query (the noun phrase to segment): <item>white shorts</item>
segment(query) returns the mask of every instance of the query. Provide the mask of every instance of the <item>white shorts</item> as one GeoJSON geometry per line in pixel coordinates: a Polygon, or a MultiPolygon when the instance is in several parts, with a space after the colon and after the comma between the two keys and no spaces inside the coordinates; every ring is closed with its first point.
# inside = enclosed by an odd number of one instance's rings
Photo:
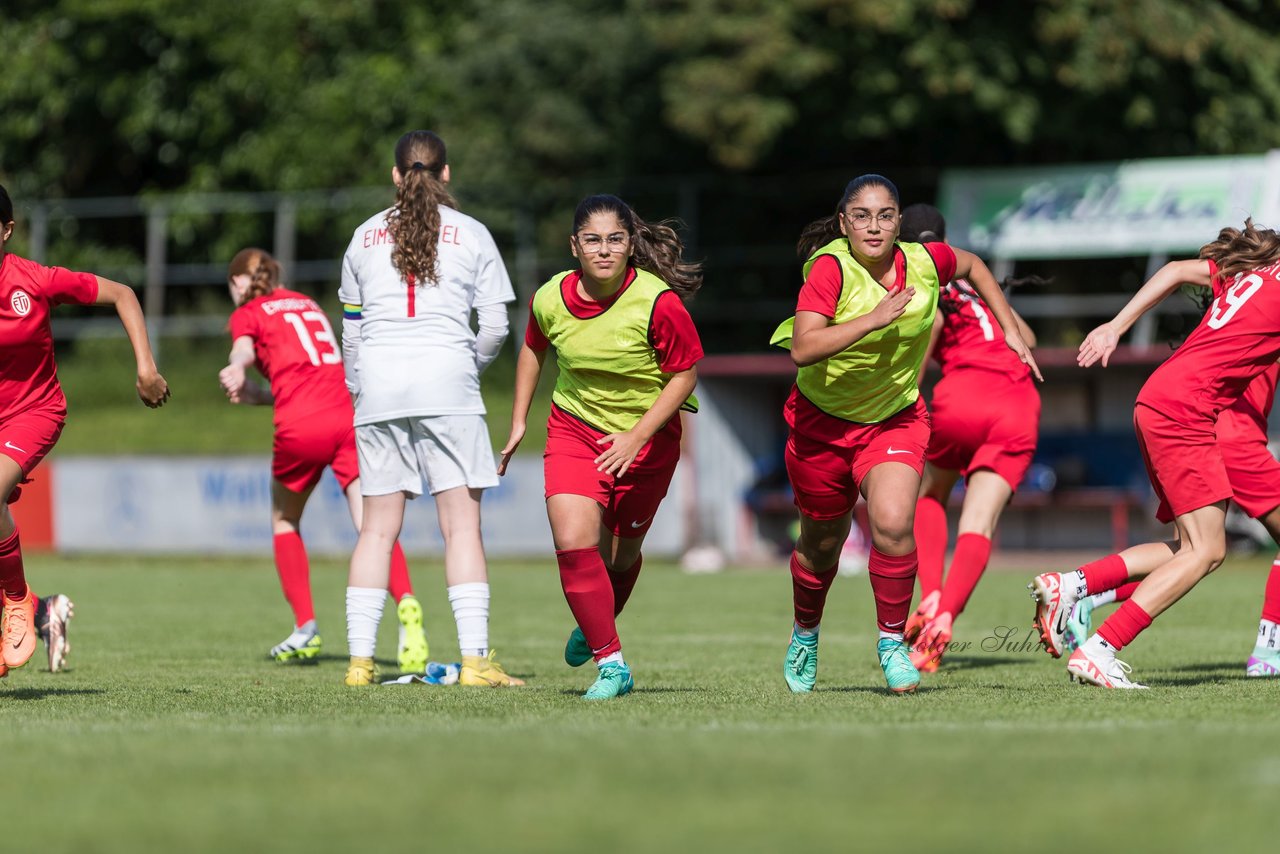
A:
{"type": "Polygon", "coordinates": [[[360,472],[360,490],[363,495],[374,496],[405,492],[414,498],[422,494],[424,483],[431,494],[462,486],[479,489],[491,488],[499,484],[494,456],[484,415],[468,414],[404,418],[356,426],[355,430],[360,472]]]}

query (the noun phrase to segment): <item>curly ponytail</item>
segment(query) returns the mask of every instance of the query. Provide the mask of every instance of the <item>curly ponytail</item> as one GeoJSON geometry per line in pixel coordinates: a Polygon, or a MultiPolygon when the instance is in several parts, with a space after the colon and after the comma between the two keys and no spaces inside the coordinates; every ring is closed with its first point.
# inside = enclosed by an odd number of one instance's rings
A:
{"type": "Polygon", "coordinates": [[[574,215],[573,230],[575,235],[593,215],[604,213],[612,213],[627,231],[633,246],[633,264],[663,280],[685,302],[690,301],[702,285],[702,263],[683,261],[683,243],[673,226],[678,223],[672,219],[650,224],[643,220],[621,199],[608,193],[588,197],[579,204],[574,215]]]}
{"type": "Polygon", "coordinates": [[[447,164],[445,144],[439,136],[429,131],[419,130],[403,134],[395,148],[395,164],[401,178],[394,206],[387,216],[388,231],[394,243],[392,265],[406,281],[412,279],[419,283],[438,283],[437,256],[440,225],[439,206],[458,207],[441,178],[447,164]]]}
{"type": "Polygon", "coordinates": [[[279,262],[267,251],[259,248],[249,247],[242,250],[236,254],[229,265],[228,278],[232,279],[237,276],[246,274],[250,276],[251,280],[242,300],[241,304],[247,303],[261,296],[267,295],[281,286],[282,271],[279,262]]]}

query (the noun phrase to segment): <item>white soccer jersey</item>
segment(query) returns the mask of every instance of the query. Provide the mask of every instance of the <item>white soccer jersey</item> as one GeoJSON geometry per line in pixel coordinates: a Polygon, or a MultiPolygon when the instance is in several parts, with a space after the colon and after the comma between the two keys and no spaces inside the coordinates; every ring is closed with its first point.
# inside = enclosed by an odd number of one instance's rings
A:
{"type": "Polygon", "coordinates": [[[471,322],[472,309],[512,302],[515,296],[505,267],[490,233],[480,222],[451,208],[439,206],[441,224],[437,256],[438,283],[406,283],[391,263],[393,244],[386,225],[387,210],[372,217],[356,229],[343,260],[340,294],[345,317],[360,318],[359,347],[348,382],[357,391],[355,425],[408,417],[484,413],[477,366],[476,335],[471,322]]]}

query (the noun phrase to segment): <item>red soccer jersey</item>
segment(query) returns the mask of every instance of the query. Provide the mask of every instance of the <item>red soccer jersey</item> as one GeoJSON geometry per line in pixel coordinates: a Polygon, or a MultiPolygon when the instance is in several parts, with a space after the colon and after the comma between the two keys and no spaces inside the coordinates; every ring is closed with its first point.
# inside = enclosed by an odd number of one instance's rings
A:
{"type": "Polygon", "coordinates": [[[24,258],[6,253],[0,259],[0,423],[20,412],[39,409],[49,411],[62,418],[66,412],[66,400],[57,379],[50,323],[50,309],[57,304],[92,304],[98,297],[97,279],[93,274],[72,272],[60,267],[46,267],[24,258]]]}
{"type": "Polygon", "coordinates": [[[939,364],[944,376],[956,369],[980,369],[1000,373],[1014,379],[1023,379],[1030,375],[1030,370],[1006,344],[1002,330],[993,314],[970,284],[963,278],[948,283],[940,292],[939,309],[943,318],[943,327],[933,355],[939,364]]]}
{"type": "Polygon", "coordinates": [[[354,412],[346,386],[341,354],[328,319],[315,301],[304,294],[281,288],[268,295],[258,297],[236,308],[230,319],[230,330],[233,340],[247,335],[253,338],[257,367],[269,381],[274,399],[274,422],[277,429],[290,422],[328,410],[338,410],[347,421],[354,422],[354,412]]]}
{"type": "MultiPolygon", "coordinates": [[[[655,302],[650,322],[650,340],[657,355],[660,370],[666,373],[676,373],[693,367],[704,355],[696,328],[686,308],[675,291],[668,290],[660,294],[655,302]]],[[[577,293],[581,273],[574,273],[565,277],[561,285],[561,291],[566,306],[574,317],[585,320],[601,314],[614,304],[635,278],[634,268],[629,268],[623,286],[609,299],[598,301],[585,300],[577,293]]],[[[529,319],[525,335],[525,342],[531,349],[540,352],[548,348],[549,342],[538,325],[533,311],[531,298],[529,319]]]]}
{"type": "Polygon", "coordinates": [[[1228,281],[1222,281],[1213,262],[1208,262],[1213,280],[1214,302],[1199,324],[1172,356],[1153,373],[1138,395],[1137,402],[1185,423],[1208,422],[1210,431],[1219,412],[1237,401],[1255,378],[1273,365],[1280,354],[1280,262],[1234,276],[1228,281]]]}
{"type": "Polygon", "coordinates": [[[1280,378],[1280,364],[1272,364],[1250,382],[1242,396],[1228,408],[1253,420],[1265,436],[1269,415],[1273,407],[1277,386],[1277,382],[1280,378]]]}

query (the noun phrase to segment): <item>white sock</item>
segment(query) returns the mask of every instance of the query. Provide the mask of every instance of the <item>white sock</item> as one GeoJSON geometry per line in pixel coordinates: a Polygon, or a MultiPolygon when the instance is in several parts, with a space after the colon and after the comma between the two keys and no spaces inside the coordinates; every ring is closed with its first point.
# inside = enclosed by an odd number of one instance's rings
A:
{"type": "Polygon", "coordinates": [[[1256,647],[1260,648],[1264,648],[1272,650],[1280,649],[1280,627],[1274,622],[1265,619],[1261,619],[1256,647]]]}
{"type": "Polygon", "coordinates": [[[1093,607],[1097,607],[1112,603],[1116,600],[1116,590],[1108,590],[1088,597],[1093,607]]]}
{"type": "Polygon", "coordinates": [[[817,636],[819,632],[819,626],[807,627],[802,627],[797,623],[793,623],[793,630],[795,635],[800,638],[807,639],[813,638],[817,636]]]}
{"type": "Polygon", "coordinates": [[[1062,574],[1061,593],[1064,599],[1069,598],[1071,603],[1078,601],[1088,595],[1087,584],[1082,570],[1077,570],[1062,574]]]}
{"type": "Polygon", "coordinates": [[[598,667],[603,665],[615,663],[620,664],[625,664],[621,651],[619,651],[608,655],[600,659],[596,662],[598,667]]]}
{"type": "Polygon", "coordinates": [[[469,656],[485,656],[488,652],[488,624],[490,593],[490,585],[486,583],[465,583],[449,587],[447,593],[455,617],[461,654],[469,656]]]}
{"type": "Polygon", "coordinates": [[[1112,660],[1115,656],[1115,648],[1098,634],[1096,632],[1086,641],[1082,648],[1086,653],[1092,657],[1099,657],[1112,660]]]}
{"type": "Polygon", "coordinates": [[[377,631],[382,615],[386,598],[386,590],[381,588],[362,588],[349,586],[346,590],[347,631],[349,652],[350,656],[372,658],[375,652],[377,631]]]}
{"type": "Polygon", "coordinates": [[[879,631],[879,638],[882,639],[888,638],[893,639],[899,642],[904,642],[905,636],[903,632],[891,632],[879,631]]]}

